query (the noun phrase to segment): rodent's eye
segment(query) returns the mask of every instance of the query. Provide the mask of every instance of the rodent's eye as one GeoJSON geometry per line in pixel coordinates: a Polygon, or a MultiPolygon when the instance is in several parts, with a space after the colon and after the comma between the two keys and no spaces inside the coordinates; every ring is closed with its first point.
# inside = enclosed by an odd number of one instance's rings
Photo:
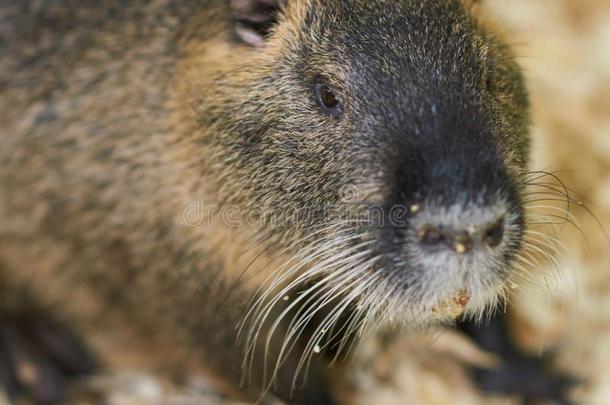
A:
{"type": "Polygon", "coordinates": [[[333,91],[327,86],[322,86],[320,90],[320,97],[322,102],[326,108],[332,109],[337,107],[339,103],[333,91]]]}
{"type": "Polygon", "coordinates": [[[338,115],[341,113],[340,106],[340,102],[336,94],[330,86],[325,84],[318,84],[316,87],[316,97],[319,104],[321,108],[325,113],[334,115],[338,115]]]}

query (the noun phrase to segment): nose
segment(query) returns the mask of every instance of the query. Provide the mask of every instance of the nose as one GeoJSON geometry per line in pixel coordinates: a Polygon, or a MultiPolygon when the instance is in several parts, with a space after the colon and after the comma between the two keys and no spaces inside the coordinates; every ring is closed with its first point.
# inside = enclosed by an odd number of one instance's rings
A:
{"type": "Polygon", "coordinates": [[[449,248],[459,254],[466,254],[480,247],[497,248],[501,244],[504,237],[505,229],[505,220],[503,216],[492,221],[461,226],[445,224],[424,224],[418,230],[419,242],[421,246],[427,249],[438,249],[449,248]]]}

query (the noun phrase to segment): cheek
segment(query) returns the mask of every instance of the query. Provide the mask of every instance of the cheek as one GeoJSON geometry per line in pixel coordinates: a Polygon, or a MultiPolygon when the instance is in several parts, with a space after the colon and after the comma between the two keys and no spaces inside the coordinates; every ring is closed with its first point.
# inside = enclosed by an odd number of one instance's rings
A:
{"type": "Polygon", "coordinates": [[[500,147],[500,151],[503,157],[503,162],[508,172],[510,172],[513,177],[517,177],[522,175],[523,171],[527,169],[529,161],[529,134],[523,130],[523,133],[519,134],[514,133],[502,140],[502,143],[500,147]]]}

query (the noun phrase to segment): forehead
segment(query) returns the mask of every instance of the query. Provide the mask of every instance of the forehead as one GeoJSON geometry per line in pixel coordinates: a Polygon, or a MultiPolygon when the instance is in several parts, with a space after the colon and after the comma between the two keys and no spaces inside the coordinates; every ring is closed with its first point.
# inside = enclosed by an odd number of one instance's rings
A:
{"type": "Polygon", "coordinates": [[[462,80],[473,76],[472,72],[480,63],[480,55],[483,42],[481,36],[476,32],[474,23],[460,0],[319,0],[313,2],[305,22],[316,48],[320,48],[323,53],[340,59],[359,71],[374,71],[377,78],[397,76],[430,80],[430,75],[446,76],[458,73],[462,80]]]}

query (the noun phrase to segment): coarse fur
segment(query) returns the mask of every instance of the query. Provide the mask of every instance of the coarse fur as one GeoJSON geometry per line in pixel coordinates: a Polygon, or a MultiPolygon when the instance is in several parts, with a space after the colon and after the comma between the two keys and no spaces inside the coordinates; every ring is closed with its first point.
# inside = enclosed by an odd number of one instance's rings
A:
{"type": "Polygon", "coordinates": [[[130,328],[142,339],[182,348],[233,391],[246,376],[241,395],[255,399],[268,389],[285,399],[309,404],[330,396],[321,352],[346,353],[358,337],[390,322],[415,328],[449,319],[438,308],[464,289],[471,297],[465,311],[474,317],[497,303],[511,276],[524,234],[523,189],[527,182],[528,108],[522,77],[509,49],[477,20],[476,5],[455,0],[243,1],[164,0],[146,5],[119,1],[89,2],[7,1],[0,8],[0,41],[6,49],[0,60],[1,121],[0,180],[0,275],[9,289],[27,289],[37,302],[75,323],[86,338],[99,333],[95,326],[130,328]],[[469,220],[474,227],[502,217],[507,230],[497,251],[482,250],[464,258],[425,255],[417,246],[418,224],[469,220]],[[341,106],[325,112],[315,94],[320,85],[333,88],[341,106]],[[396,206],[405,208],[401,226],[387,221],[396,206]],[[383,222],[371,224],[369,213],[379,212],[383,222]],[[300,389],[307,374],[309,389],[300,389]],[[253,2],[261,14],[248,11],[253,2]]]}

